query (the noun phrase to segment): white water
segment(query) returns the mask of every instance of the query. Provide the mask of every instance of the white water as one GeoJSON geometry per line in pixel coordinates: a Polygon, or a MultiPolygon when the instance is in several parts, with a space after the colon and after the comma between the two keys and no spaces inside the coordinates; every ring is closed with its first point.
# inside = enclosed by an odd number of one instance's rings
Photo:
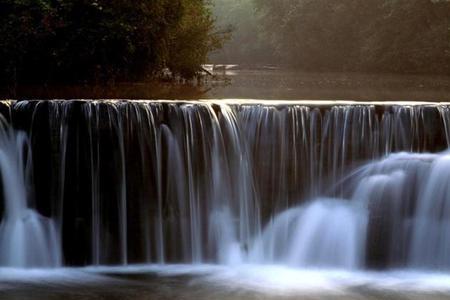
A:
{"type": "MultiPolygon", "coordinates": [[[[198,285],[209,284],[215,287],[219,291],[223,289],[226,293],[230,291],[248,291],[256,293],[278,296],[302,296],[315,295],[319,296],[334,295],[341,295],[345,299],[352,299],[353,291],[360,289],[362,294],[367,291],[378,292],[392,292],[405,295],[409,293],[442,294],[450,293],[450,275],[443,273],[424,272],[397,270],[382,272],[349,271],[332,269],[297,269],[274,264],[266,265],[243,264],[234,266],[214,265],[137,265],[125,267],[90,267],[77,270],[79,273],[69,270],[64,271],[67,275],[60,278],[67,278],[72,275],[75,280],[83,280],[82,272],[95,275],[108,274],[121,274],[125,275],[144,274],[156,274],[161,277],[176,277],[181,276],[189,278],[185,282],[190,289],[194,289],[198,285]]],[[[367,299],[363,296],[354,299],[367,299]]],[[[25,274],[24,278],[30,277],[25,274]]],[[[48,276],[53,276],[50,272],[48,276]]],[[[424,298],[420,296],[416,299],[424,298]]]]}
{"type": "Polygon", "coordinates": [[[61,264],[60,246],[55,226],[52,220],[41,215],[31,207],[28,201],[27,188],[29,184],[31,154],[26,135],[21,132],[17,132],[2,123],[0,130],[0,170],[2,178],[3,195],[5,202],[4,212],[0,228],[0,265],[5,266],[26,268],[33,267],[55,267],[61,264]]]}
{"type": "MultiPolygon", "coordinates": [[[[55,218],[66,226],[65,243],[77,249],[69,254],[75,263],[110,264],[125,264],[129,262],[162,263],[180,262],[196,264],[209,263],[237,266],[248,264],[272,265],[277,264],[295,268],[335,268],[343,270],[360,270],[374,267],[439,270],[450,270],[450,243],[446,235],[450,228],[448,153],[414,154],[449,145],[449,112],[445,107],[409,106],[378,107],[345,103],[324,107],[295,102],[281,106],[258,103],[186,102],[180,103],[146,102],[76,102],[52,103],[52,109],[64,109],[64,114],[74,119],[58,117],[52,126],[59,127],[60,159],[59,174],[62,185],[57,205],[73,208],[74,212],[62,209],[55,218]],[[61,198],[74,194],[82,200],[75,197],[61,198]],[[404,153],[390,154],[397,151],[409,151],[404,153]]],[[[6,203],[3,238],[16,239],[2,243],[3,248],[8,244],[23,245],[24,257],[32,257],[23,241],[25,236],[39,237],[42,245],[38,259],[30,258],[31,263],[10,248],[4,264],[25,265],[52,265],[40,254],[48,253],[51,258],[59,256],[50,251],[59,248],[53,222],[38,215],[27,200],[26,185],[27,170],[24,174],[8,177],[5,199],[17,197],[23,200],[6,203]]],[[[1,166],[4,175],[27,169],[8,157],[15,157],[9,151],[1,166]]],[[[21,139],[18,132],[6,140],[21,139]]],[[[4,142],[3,149],[17,149],[4,142]]],[[[32,104],[19,104],[23,109],[32,104]]]]}
{"type": "MultiPolygon", "coordinates": [[[[447,127],[447,113],[438,109],[429,121],[429,107],[397,106],[387,109],[381,114],[371,105],[332,106],[324,110],[294,103],[283,108],[266,105],[258,105],[198,102],[178,104],[157,102],[111,102],[105,103],[93,102],[83,103],[87,120],[91,123],[88,132],[91,150],[92,208],[92,255],[94,264],[117,263],[116,259],[111,259],[115,249],[120,248],[120,263],[127,262],[127,249],[142,238],[145,258],[137,261],[165,263],[178,262],[204,263],[209,262],[234,265],[245,263],[271,264],[276,263],[298,268],[315,267],[351,270],[368,268],[368,257],[382,257],[375,264],[381,267],[421,267],[429,269],[444,266],[437,262],[426,262],[424,251],[413,255],[412,231],[421,230],[414,222],[422,209],[416,203],[427,201],[428,194],[420,197],[418,189],[427,183],[427,176],[420,173],[421,160],[434,159],[445,154],[389,154],[397,150],[422,151],[437,137],[430,130],[442,130],[447,127]],[[99,139],[99,134],[113,137],[117,146],[115,160],[120,161],[116,179],[100,184],[99,177],[103,168],[99,154],[109,152],[99,139]],[[124,193],[134,189],[141,189],[151,186],[154,190],[141,198],[124,200],[124,193]],[[144,188],[127,179],[130,171],[153,174],[142,177],[144,188]],[[127,205],[141,207],[140,221],[128,220],[127,205]],[[117,189],[117,199],[99,199],[101,193],[112,188],[117,189]],[[128,225],[140,223],[141,235],[131,239],[128,225]],[[128,142],[140,150],[130,158],[126,156],[128,142]],[[129,168],[132,160],[140,160],[142,171],[129,168]],[[99,208],[116,202],[121,204],[111,212],[99,208]],[[103,110],[109,117],[102,120],[108,132],[98,126],[103,110]],[[382,255],[372,253],[373,243],[383,248],[382,255]],[[350,176],[347,172],[367,161],[366,165],[350,176]],[[118,215],[118,220],[112,224],[104,216],[118,215]],[[441,120],[439,129],[434,127],[432,120],[441,120]],[[118,240],[112,242],[108,235],[112,233],[118,240]]],[[[438,220],[439,226],[447,226],[438,220]]]]}
{"type": "MultiPolygon", "coordinates": [[[[265,228],[261,235],[256,237],[248,251],[230,252],[230,259],[223,258],[223,262],[236,261],[236,257],[246,257],[245,261],[260,264],[279,264],[296,268],[336,268],[346,270],[361,270],[365,268],[366,249],[368,236],[368,225],[371,218],[374,223],[388,231],[390,237],[382,247],[391,247],[387,263],[392,266],[399,264],[412,268],[439,270],[449,269],[450,263],[450,171],[450,151],[438,154],[419,154],[401,153],[389,155],[384,159],[370,163],[362,167],[350,176],[346,184],[350,186],[351,193],[348,199],[328,198],[318,198],[298,207],[289,209],[275,216],[265,228]],[[405,207],[407,198],[411,199],[417,206],[405,207]]],[[[236,245],[237,241],[229,241],[228,246],[221,249],[244,249],[236,245]]]]}
{"type": "Polygon", "coordinates": [[[348,201],[335,199],[318,199],[301,207],[291,209],[275,217],[264,230],[261,237],[257,238],[249,253],[249,261],[256,263],[268,264],[281,263],[291,267],[303,268],[312,267],[319,267],[353,269],[362,268],[364,260],[364,253],[365,235],[367,223],[367,211],[348,201]]]}

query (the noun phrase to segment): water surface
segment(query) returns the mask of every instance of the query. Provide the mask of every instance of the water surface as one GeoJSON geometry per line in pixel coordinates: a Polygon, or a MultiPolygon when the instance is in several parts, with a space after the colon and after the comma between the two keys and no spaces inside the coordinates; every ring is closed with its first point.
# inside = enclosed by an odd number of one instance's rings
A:
{"type": "Polygon", "coordinates": [[[327,270],[298,270],[277,266],[241,266],[237,267],[227,266],[199,265],[195,266],[186,265],[154,266],[108,267],[97,268],[23,271],[10,269],[0,269],[0,299],[78,299],[82,300],[93,299],[197,299],[201,300],[216,299],[356,299],[450,299],[450,275],[436,273],[404,272],[398,271],[382,272],[350,272],[327,270]]]}

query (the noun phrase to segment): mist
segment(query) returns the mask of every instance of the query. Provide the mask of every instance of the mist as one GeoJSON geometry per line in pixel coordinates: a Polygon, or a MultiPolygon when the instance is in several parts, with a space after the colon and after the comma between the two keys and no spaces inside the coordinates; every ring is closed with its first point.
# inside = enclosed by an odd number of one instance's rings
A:
{"type": "Polygon", "coordinates": [[[221,0],[213,0],[213,11],[219,29],[231,31],[231,37],[222,49],[213,53],[210,57],[211,63],[222,63],[248,65],[274,65],[302,71],[327,72],[345,72],[450,75],[450,1],[434,0],[346,0],[339,1],[321,0],[237,0],[233,1],[221,0]]]}

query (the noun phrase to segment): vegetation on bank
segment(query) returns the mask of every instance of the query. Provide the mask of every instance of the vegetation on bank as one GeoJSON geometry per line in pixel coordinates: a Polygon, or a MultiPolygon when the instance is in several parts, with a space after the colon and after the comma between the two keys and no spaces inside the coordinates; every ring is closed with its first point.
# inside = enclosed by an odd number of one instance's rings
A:
{"type": "Polygon", "coordinates": [[[171,75],[189,79],[196,75],[202,63],[206,62],[208,53],[221,45],[224,36],[216,31],[208,0],[23,0],[0,0],[0,83],[9,84],[91,82],[134,81],[158,77],[170,70],[171,75]]]}
{"type": "Polygon", "coordinates": [[[234,24],[234,36],[224,49],[211,57],[214,61],[232,63],[238,62],[276,64],[281,64],[306,71],[332,71],[397,73],[450,74],[450,1],[446,0],[341,0],[337,1],[323,0],[215,0],[215,13],[221,25],[234,24]]]}
{"type": "Polygon", "coordinates": [[[202,65],[210,58],[213,63],[266,64],[284,65],[304,71],[390,73],[416,73],[450,75],[450,1],[444,0],[235,0],[0,0],[0,87],[36,84],[56,85],[61,84],[92,84],[110,82],[134,82],[165,77],[191,78],[197,75],[202,65]],[[221,48],[231,29],[232,37],[222,50],[211,52],[221,48]]]}

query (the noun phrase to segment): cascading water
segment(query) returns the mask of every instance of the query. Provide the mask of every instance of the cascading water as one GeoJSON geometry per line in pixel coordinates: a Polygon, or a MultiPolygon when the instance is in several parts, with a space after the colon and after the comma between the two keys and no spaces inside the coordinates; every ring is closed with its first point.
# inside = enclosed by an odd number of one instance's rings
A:
{"type": "Polygon", "coordinates": [[[448,202],[450,181],[450,151],[437,154],[414,154],[406,153],[392,154],[384,159],[366,165],[360,168],[345,181],[349,196],[348,200],[336,199],[316,199],[300,207],[290,209],[276,217],[267,227],[261,237],[257,239],[253,249],[250,253],[250,260],[257,263],[278,262],[291,266],[308,267],[324,267],[352,269],[364,267],[366,252],[382,248],[386,253],[386,265],[391,266],[403,266],[419,268],[448,269],[450,265],[450,240],[448,236],[450,207],[448,202]]]}
{"type": "Polygon", "coordinates": [[[271,264],[278,263],[285,264],[289,266],[305,268],[310,267],[342,268],[349,269],[362,268],[364,260],[364,253],[365,233],[367,221],[367,212],[357,204],[337,199],[316,199],[309,204],[296,208],[291,209],[278,215],[266,228],[261,237],[257,239],[250,251],[249,261],[253,263],[271,264]]]}
{"type": "Polygon", "coordinates": [[[56,230],[53,221],[41,215],[29,206],[28,201],[27,189],[30,169],[30,152],[26,135],[22,132],[16,132],[4,124],[2,119],[0,127],[0,167],[4,199],[4,210],[3,219],[0,225],[0,265],[12,267],[55,267],[61,264],[60,250],[56,230]]]}
{"type": "MultiPolygon", "coordinates": [[[[181,102],[155,101],[23,101],[4,103],[0,110],[14,127],[29,132],[34,164],[36,208],[53,217],[54,222],[39,216],[24,203],[15,209],[30,212],[43,225],[44,239],[54,244],[46,252],[57,258],[59,240],[66,265],[100,265],[146,263],[163,263],[280,264],[298,268],[337,268],[341,269],[400,268],[450,269],[450,240],[444,233],[450,229],[450,203],[447,197],[450,184],[450,153],[444,151],[450,146],[450,109],[442,104],[401,105],[397,104],[360,104],[307,102],[269,103],[202,101],[181,102]]],[[[13,214],[5,192],[5,225],[13,214]]],[[[24,170],[20,164],[9,166],[13,171],[5,170],[4,162],[1,173],[8,174],[24,170]]],[[[14,130],[5,141],[17,140],[21,135],[14,130]]],[[[13,257],[2,259],[2,265],[12,265],[13,257]]],[[[1,152],[10,149],[9,142],[0,144],[1,152]]],[[[21,187],[22,199],[26,199],[24,183],[15,185],[21,187]]],[[[9,232],[2,231],[2,236],[18,236],[9,232]]],[[[58,258],[43,264],[56,265],[58,258]]],[[[27,262],[27,266],[40,264],[27,262]]]]}

